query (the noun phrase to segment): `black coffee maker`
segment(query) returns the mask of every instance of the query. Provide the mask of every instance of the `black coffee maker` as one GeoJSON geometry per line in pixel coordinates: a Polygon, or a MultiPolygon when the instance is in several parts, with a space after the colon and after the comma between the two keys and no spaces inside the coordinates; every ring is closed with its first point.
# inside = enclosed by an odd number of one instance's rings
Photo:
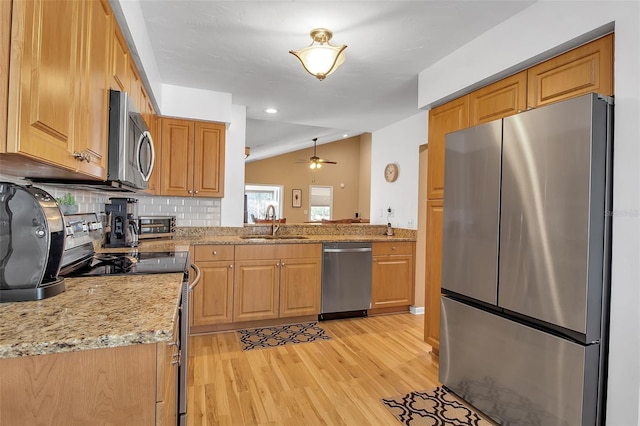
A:
{"type": "Polygon", "coordinates": [[[134,247],[138,245],[138,200],[131,198],[110,198],[110,204],[105,204],[105,211],[107,214],[107,218],[110,229],[106,236],[105,247],[134,247]]]}

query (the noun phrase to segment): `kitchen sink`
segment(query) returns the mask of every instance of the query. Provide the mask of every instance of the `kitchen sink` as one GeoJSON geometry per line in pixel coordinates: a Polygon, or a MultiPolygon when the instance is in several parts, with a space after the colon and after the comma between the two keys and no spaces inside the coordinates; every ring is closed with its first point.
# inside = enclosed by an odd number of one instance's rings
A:
{"type": "Polygon", "coordinates": [[[275,240],[292,239],[290,240],[297,239],[306,239],[308,238],[303,236],[287,235],[281,235],[283,236],[278,235],[274,236],[270,235],[244,235],[239,237],[242,239],[263,240],[275,240]]]}

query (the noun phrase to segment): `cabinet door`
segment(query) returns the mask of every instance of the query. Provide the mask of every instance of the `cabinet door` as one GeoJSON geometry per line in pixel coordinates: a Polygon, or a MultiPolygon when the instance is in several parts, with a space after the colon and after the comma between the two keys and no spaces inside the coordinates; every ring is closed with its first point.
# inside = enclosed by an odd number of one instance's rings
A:
{"type": "Polygon", "coordinates": [[[202,197],[222,197],[224,194],[224,167],[225,145],[225,125],[222,123],[214,123],[196,122],[195,125],[194,180],[194,195],[202,197]]]}
{"type": "Polygon", "coordinates": [[[233,261],[217,261],[215,262],[197,262],[201,272],[201,281],[195,288],[192,294],[192,309],[191,326],[198,326],[209,325],[232,322],[233,304],[233,261]]]}
{"type": "Polygon", "coordinates": [[[287,317],[319,314],[321,297],[320,293],[321,285],[321,258],[308,258],[306,259],[283,259],[281,265],[280,300],[280,317],[287,317]]]}
{"type": "Polygon", "coordinates": [[[584,94],[594,92],[609,96],[613,96],[613,33],[565,53],[532,67],[528,71],[528,105],[531,109],[584,94]]]}
{"type": "Polygon", "coordinates": [[[75,121],[77,115],[76,104],[79,88],[78,68],[79,62],[80,36],[79,19],[81,2],[73,1],[17,1],[13,3],[13,32],[9,95],[8,152],[16,152],[73,170],[80,161],[73,158],[73,148],[75,121]]]}
{"type": "Polygon", "coordinates": [[[111,87],[113,90],[128,91],[129,87],[128,79],[130,57],[128,48],[125,40],[114,18],[112,20],[113,30],[112,34],[111,57],[111,87]]]}
{"type": "MultiPolygon", "coordinates": [[[[0,1],[0,135],[6,136],[8,90],[9,84],[8,82],[9,76],[8,72],[9,68],[10,44],[11,36],[11,18],[12,0],[0,1]]],[[[4,143],[0,142],[0,153],[5,151],[6,147],[4,143]]]]}
{"type": "Polygon", "coordinates": [[[469,104],[470,114],[470,126],[473,126],[509,116],[526,110],[527,104],[527,72],[523,71],[470,93],[470,100],[469,104]]]}
{"type": "Polygon", "coordinates": [[[413,304],[414,283],[413,255],[391,255],[389,256],[377,256],[373,258],[372,285],[372,308],[380,308],[401,306],[405,306],[413,304]]]}
{"type": "Polygon", "coordinates": [[[427,195],[428,199],[442,199],[444,195],[444,169],[445,147],[445,135],[450,132],[462,129],[468,127],[469,123],[469,95],[467,95],[430,110],[429,116],[428,142],[427,195]]]}
{"type": "Polygon", "coordinates": [[[178,119],[162,118],[161,123],[162,166],[161,175],[161,194],[171,196],[190,196],[193,192],[193,131],[194,127],[192,122],[178,119]]]}
{"type": "Polygon", "coordinates": [[[280,261],[275,260],[236,261],[234,289],[234,301],[233,322],[248,321],[277,318],[279,305],[279,281],[280,261]]]}
{"type": "Polygon", "coordinates": [[[427,229],[426,239],[427,243],[426,252],[425,314],[424,339],[432,347],[435,354],[439,354],[440,314],[440,299],[442,247],[443,213],[443,200],[429,200],[427,203],[427,229]]]}
{"type": "Polygon", "coordinates": [[[163,343],[156,344],[157,348],[156,357],[156,426],[177,425],[178,409],[178,365],[177,360],[178,352],[178,348],[175,342],[175,338],[177,340],[179,323],[176,318],[174,327],[174,341],[163,343]]]}
{"type": "Polygon", "coordinates": [[[109,62],[110,58],[112,14],[109,4],[106,0],[83,2],[84,33],[81,68],[82,72],[80,96],[78,100],[81,112],[78,122],[78,136],[74,140],[74,150],[88,155],[89,162],[79,162],[79,168],[92,175],[106,180],[109,94],[109,62]]]}

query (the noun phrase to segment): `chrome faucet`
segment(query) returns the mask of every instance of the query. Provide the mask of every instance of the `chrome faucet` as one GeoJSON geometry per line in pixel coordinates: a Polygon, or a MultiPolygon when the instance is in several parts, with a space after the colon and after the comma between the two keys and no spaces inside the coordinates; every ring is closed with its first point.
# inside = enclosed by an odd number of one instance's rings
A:
{"type": "Polygon", "coordinates": [[[274,237],[279,229],[279,225],[275,223],[276,221],[276,217],[275,208],[272,204],[267,207],[265,219],[269,219],[269,213],[271,212],[272,225],[271,233],[274,237]]]}

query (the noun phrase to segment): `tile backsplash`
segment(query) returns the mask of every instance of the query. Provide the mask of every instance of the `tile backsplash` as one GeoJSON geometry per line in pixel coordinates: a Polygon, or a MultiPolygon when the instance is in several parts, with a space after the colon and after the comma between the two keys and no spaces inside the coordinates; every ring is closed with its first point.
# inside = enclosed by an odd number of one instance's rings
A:
{"type": "MultiPolygon", "coordinates": [[[[94,212],[100,215],[104,213],[104,205],[109,202],[109,198],[115,197],[138,198],[138,214],[149,216],[176,216],[176,226],[181,227],[207,227],[220,226],[221,220],[221,200],[217,198],[190,198],[154,196],[138,194],[105,192],[84,190],[66,186],[48,185],[34,182],[34,186],[41,188],[49,193],[55,198],[62,197],[67,193],[71,193],[75,198],[78,205],[78,212],[94,212]]],[[[14,182],[23,185],[30,182],[19,180],[13,177],[0,174],[0,181],[14,182]]]]}

